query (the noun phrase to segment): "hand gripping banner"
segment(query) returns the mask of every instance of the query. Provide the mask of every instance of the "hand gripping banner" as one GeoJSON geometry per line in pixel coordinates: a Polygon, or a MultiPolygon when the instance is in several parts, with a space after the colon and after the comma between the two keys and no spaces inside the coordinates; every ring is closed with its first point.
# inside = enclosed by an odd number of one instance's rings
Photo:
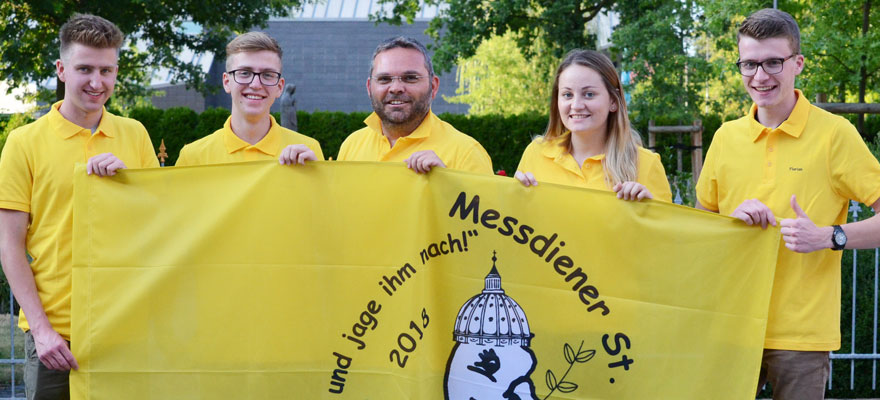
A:
{"type": "Polygon", "coordinates": [[[754,397],[779,237],[778,230],[749,227],[730,218],[655,201],[621,202],[612,193],[544,184],[527,189],[513,179],[438,169],[421,176],[397,164],[317,162],[295,167],[261,162],[230,165],[124,171],[112,178],[95,178],[78,169],[75,184],[72,348],[81,368],[70,376],[73,399],[709,399],[740,399],[754,397]]]}

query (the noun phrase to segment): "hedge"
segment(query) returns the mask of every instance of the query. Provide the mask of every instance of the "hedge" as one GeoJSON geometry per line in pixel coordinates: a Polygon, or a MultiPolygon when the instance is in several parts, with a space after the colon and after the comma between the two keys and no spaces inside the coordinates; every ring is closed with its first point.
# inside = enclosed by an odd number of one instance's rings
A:
{"type": "MultiPolygon", "coordinates": [[[[523,150],[532,138],[544,132],[548,118],[541,114],[471,116],[459,114],[441,114],[440,118],[478,140],[486,149],[492,158],[495,170],[504,170],[509,173],[515,169],[523,150]]],[[[163,110],[150,107],[138,107],[128,110],[128,116],[141,122],[149,132],[155,148],[164,140],[169,157],[165,165],[174,165],[182,146],[211,133],[222,126],[230,112],[222,108],[211,108],[199,114],[187,108],[180,107],[163,110]]],[[[363,120],[368,116],[366,112],[310,112],[299,111],[297,115],[300,133],[313,137],[320,142],[325,156],[335,158],[342,141],[352,132],[363,127],[363,120]]],[[[660,154],[667,172],[674,177],[677,163],[675,146],[680,142],[676,135],[659,135],[655,150],[660,154]]],[[[11,129],[31,121],[26,115],[0,116],[0,150],[3,145],[6,136],[11,129]]],[[[719,115],[702,116],[704,156],[714,133],[723,121],[719,115]]],[[[880,115],[869,115],[866,119],[866,140],[873,145],[880,131],[880,115]]],[[[658,125],[673,125],[690,124],[694,121],[679,121],[657,116],[654,121],[658,125]]],[[[646,145],[648,121],[633,121],[634,128],[641,133],[646,145]]],[[[682,151],[682,163],[686,171],[690,171],[691,157],[690,151],[682,151]]],[[[682,144],[689,145],[689,136],[682,135],[682,144]]],[[[855,116],[850,114],[849,119],[855,122],[855,116]]],[[[274,113],[276,120],[280,121],[278,114],[274,113]]],[[[688,176],[687,172],[681,176],[688,176]]]]}

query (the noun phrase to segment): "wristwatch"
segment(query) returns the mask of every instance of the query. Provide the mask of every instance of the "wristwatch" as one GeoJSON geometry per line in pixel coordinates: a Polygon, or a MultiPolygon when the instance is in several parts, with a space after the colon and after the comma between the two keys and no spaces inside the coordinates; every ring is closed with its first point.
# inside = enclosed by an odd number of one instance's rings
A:
{"type": "Polygon", "coordinates": [[[832,250],[843,250],[847,242],[847,237],[843,229],[838,225],[833,225],[833,231],[831,239],[832,243],[832,250]]]}

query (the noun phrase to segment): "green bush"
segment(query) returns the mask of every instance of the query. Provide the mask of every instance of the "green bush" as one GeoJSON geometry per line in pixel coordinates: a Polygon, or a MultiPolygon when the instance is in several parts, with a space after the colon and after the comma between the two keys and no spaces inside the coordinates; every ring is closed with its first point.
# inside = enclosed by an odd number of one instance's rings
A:
{"type": "Polygon", "coordinates": [[[200,138],[196,130],[199,122],[198,115],[195,111],[185,107],[175,107],[165,110],[160,121],[158,130],[149,132],[155,147],[157,142],[164,140],[166,151],[169,157],[166,161],[166,165],[173,165],[176,161],[180,151],[184,145],[196,140],[200,138]]]}
{"type": "Polygon", "coordinates": [[[319,141],[325,158],[331,158],[336,159],[342,142],[348,135],[355,131],[364,127],[363,120],[370,114],[365,112],[355,112],[351,113],[335,112],[321,112],[321,111],[310,113],[297,111],[298,132],[314,138],[319,141]]]}
{"type": "Polygon", "coordinates": [[[129,118],[132,118],[141,122],[150,134],[151,137],[155,135],[160,130],[161,122],[164,112],[163,110],[151,107],[134,107],[129,112],[129,118]]]}
{"type": "Polygon", "coordinates": [[[197,139],[208,135],[223,127],[223,126],[230,115],[230,111],[224,108],[218,108],[210,108],[198,115],[198,123],[195,130],[195,135],[197,139]]]}
{"type": "Polygon", "coordinates": [[[523,152],[534,136],[543,134],[548,120],[546,115],[538,114],[526,114],[505,116],[499,115],[476,116],[457,114],[443,114],[439,117],[459,130],[470,135],[482,144],[489,154],[493,162],[493,167],[496,171],[503,170],[511,177],[519,163],[523,152]]]}

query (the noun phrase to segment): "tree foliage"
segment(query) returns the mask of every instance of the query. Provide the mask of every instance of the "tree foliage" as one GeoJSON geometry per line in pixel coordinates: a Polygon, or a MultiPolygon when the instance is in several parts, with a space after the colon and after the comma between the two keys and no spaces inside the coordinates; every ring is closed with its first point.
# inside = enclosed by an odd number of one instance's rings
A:
{"type": "MultiPolygon", "coordinates": [[[[413,20],[421,4],[442,5],[438,18],[431,21],[428,32],[434,40],[435,62],[440,70],[449,70],[459,62],[468,70],[482,42],[511,33],[526,60],[558,59],[570,48],[595,48],[595,40],[587,32],[585,24],[599,13],[610,10],[618,13],[620,24],[614,28],[612,55],[621,72],[629,73],[633,81],[628,88],[634,120],[664,120],[668,123],[687,123],[708,113],[719,114],[724,118],[741,115],[751,102],[741,83],[741,78],[733,65],[737,59],[736,29],[749,13],[774,5],[771,0],[650,0],[628,1],[596,0],[422,0],[379,0],[393,6],[373,15],[375,20],[396,23],[413,20]]],[[[874,0],[843,0],[835,2],[820,0],[778,1],[779,8],[793,15],[801,27],[802,51],[806,58],[806,67],[796,83],[812,101],[820,93],[827,94],[829,101],[862,102],[880,102],[880,32],[877,28],[880,17],[874,0]]],[[[856,125],[867,137],[874,133],[865,131],[870,124],[860,122],[856,125]]],[[[466,101],[472,104],[479,100],[473,96],[466,101]]],[[[487,75],[474,71],[475,76],[487,75]]]]}
{"type": "Polygon", "coordinates": [[[120,52],[118,94],[124,98],[144,95],[149,72],[159,67],[168,68],[173,80],[186,82],[188,87],[206,91],[205,76],[197,65],[176,57],[186,48],[198,53],[211,53],[224,58],[225,45],[231,35],[266,23],[270,15],[282,14],[302,4],[301,0],[250,0],[246,1],[206,0],[93,0],[89,1],[57,0],[17,0],[0,2],[0,74],[14,86],[22,86],[29,82],[41,82],[54,75],[54,62],[59,56],[58,29],[74,13],[89,13],[102,16],[115,23],[130,39],[120,52]],[[191,29],[196,26],[202,29],[191,29]]]}
{"type": "Polygon", "coordinates": [[[621,69],[630,73],[632,77],[630,110],[632,119],[657,119],[676,120],[680,123],[689,123],[700,115],[701,108],[707,100],[704,95],[708,82],[713,75],[711,66],[704,51],[697,47],[698,30],[697,19],[699,10],[695,0],[653,0],[634,2],[618,2],[613,8],[620,16],[620,25],[614,32],[612,38],[621,61],[621,69]]]}
{"type": "Polygon", "coordinates": [[[498,114],[506,115],[526,113],[546,113],[548,109],[547,105],[556,59],[547,57],[533,57],[527,60],[518,48],[513,34],[509,32],[505,36],[489,38],[479,46],[474,55],[459,62],[458,76],[459,86],[456,92],[457,96],[444,97],[447,102],[470,104],[469,113],[475,115],[498,114]]]}
{"type": "Polygon", "coordinates": [[[433,39],[434,61],[438,71],[450,71],[458,60],[473,56],[481,43],[495,36],[503,36],[509,32],[514,34],[519,48],[527,58],[532,58],[536,49],[558,58],[568,50],[581,47],[592,48],[595,41],[591,38],[586,29],[586,23],[612,4],[612,0],[400,0],[379,0],[380,4],[391,4],[391,12],[379,11],[371,17],[378,21],[399,24],[404,21],[412,22],[420,8],[420,4],[433,5],[444,4],[437,18],[432,20],[426,33],[433,39]],[[541,46],[535,47],[536,42],[541,46]]]}
{"type": "MultiPolygon", "coordinates": [[[[831,101],[864,103],[880,101],[875,90],[880,86],[880,18],[880,11],[871,9],[872,0],[842,0],[834,2],[812,1],[811,7],[803,12],[799,21],[806,37],[801,51],[808,57],[810,71],[805,80],[805,88],[816,93],[825,93],[831,101]]],[[[865,131],[864,114],[857,121],[858,129],[864,134],[874,134],[865,131]]]]}

